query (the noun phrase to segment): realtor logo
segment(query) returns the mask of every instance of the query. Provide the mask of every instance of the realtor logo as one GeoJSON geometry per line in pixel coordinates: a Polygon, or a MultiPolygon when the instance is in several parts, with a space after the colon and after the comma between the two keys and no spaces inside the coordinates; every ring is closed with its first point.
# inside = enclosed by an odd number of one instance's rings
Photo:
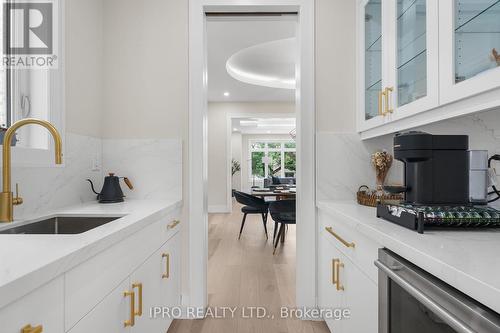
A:
{"type": "Polygon", "coordinates": [[[57,39],[55,35],[57,25],[56,24],[57,13],[55,0],[44,0],[46,1],[33,0],[15,1],[9,0],[3,3],[3,52],[4,58],[2,63],[3,67],[14,68],[54,68],[57,57],[54,52],[57,50],[57,39]]]}
{"type": "Polygon", "coordinates": [[[10,36],[6,36],[4,52],[11,54],[52,54],[53,48],[53,3],[4,3],[4,11],[6,20],[4,20],[4,31],[10,31],[10,36]]]}

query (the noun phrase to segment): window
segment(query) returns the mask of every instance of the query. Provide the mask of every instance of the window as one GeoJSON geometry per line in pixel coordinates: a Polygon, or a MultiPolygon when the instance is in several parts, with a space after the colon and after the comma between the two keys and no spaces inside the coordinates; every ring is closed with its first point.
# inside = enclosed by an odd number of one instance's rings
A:
{"type": "Polygon", "coordinates": [[[271,141],[251,141],[249,144],[249,158],[251,161],[250,178],[265,178],[273,176],[276,177],[295,177],[296,173],[296,143],[292,141],[280,141],[275,140],[271,141]]]}
{"type": "MultiPolygon", "coordinates": [[[[50,102],[49,87],[50,69],[40,68],[14,68],[4,65],[6,60],[2,59],[2,65],[0,69],[0,126],[3,130],[9,127],[16,121],[27,118],[33,118],[53,121],[49,116],[49,108],[50,102]]],[[[16,134],[16,147],[40,149],[49,149],[49,137],[47,131],[42,128],[32,126],[21,128],[16,134]]],[[[4,11],[6,7],[1,5],[0,14],[0,33],[1,55],[7,54],[5,48],[14,39],[19,39],[23,35],[18,31],[24,31],[22,27],[23,20],[13,20],[16,16],[11,13],[10,20],[5,23],[6,16],[4,11]]]]}
{"type": "MultiPolygon", "coordinates": [[[[3,57],[0,69],[0,128],[2,132],[15,122],[27,118],[43,119],[51,122],[61,132],[64,142],[63,113],[63,74],[62,32],[64,28],[61,24],[63,11],[58,1],[47,0],[47,4],[35,2],[29,8],[23,3],[15,3],[16,7],[8,7],[15,2],[9,2],[0,7],[0,53],[3,57]],[[30,17],[38,12],[44,15],[50,1],[53,20],[42,20],[42,22],[51,22],[41,26],[37,33],[31,32],[29,42],[26,42],[27,30],[24,15],[30,17]],[[15,49],[21,47],[21,52],[15,49]],[[47,48],[47,52],[42,51],[47,48]]],[[[17,131],[13,157],[13,165],[22,166],[53,166],[53,142],[48,132],[40,126],[25,126],[17,131]]],[[[0,139],[0,145],[4,144],[0,139]]]]}

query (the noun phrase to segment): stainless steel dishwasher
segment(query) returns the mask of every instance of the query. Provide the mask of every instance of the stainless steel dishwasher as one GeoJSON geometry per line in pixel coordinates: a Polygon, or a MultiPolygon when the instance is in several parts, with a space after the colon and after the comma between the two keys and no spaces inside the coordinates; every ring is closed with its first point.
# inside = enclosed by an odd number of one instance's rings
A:
{"type": "Polygon", "coordinates": [[[450,332],[469,333],[475,332],[482,333],[500,333],[500,315],[492,310],[480,304],[471,298],[390,251],[381,248],[379,252],[379,259],[374,263],[379,269],[379,333],[446,333],[450,332]]]}

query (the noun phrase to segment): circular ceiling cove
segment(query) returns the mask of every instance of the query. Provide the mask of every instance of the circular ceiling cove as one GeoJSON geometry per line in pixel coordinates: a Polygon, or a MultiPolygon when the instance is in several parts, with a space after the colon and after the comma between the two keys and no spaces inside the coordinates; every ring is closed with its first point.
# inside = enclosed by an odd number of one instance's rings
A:
{"type": "Polygon", "coordinates": [[[239,51],[231,56],[226,63],[226,69],[229,75],[235,79],[245,83],[273,88],[290,89],[296,89],[296,84],[295,73],[297,49],[296,38],[283,39],[256,45],[239,51]]]}

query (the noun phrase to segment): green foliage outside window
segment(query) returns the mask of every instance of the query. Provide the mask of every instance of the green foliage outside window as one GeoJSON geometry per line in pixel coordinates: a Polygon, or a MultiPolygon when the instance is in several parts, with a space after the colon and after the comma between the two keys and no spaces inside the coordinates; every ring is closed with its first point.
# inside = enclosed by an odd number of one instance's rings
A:
{"type": "Polygon", "coordinates": [[[265,176],[265,165],[262,160],[265,155],[265,152],[252,152],[252,175],[264,178],[265,176]]]}

